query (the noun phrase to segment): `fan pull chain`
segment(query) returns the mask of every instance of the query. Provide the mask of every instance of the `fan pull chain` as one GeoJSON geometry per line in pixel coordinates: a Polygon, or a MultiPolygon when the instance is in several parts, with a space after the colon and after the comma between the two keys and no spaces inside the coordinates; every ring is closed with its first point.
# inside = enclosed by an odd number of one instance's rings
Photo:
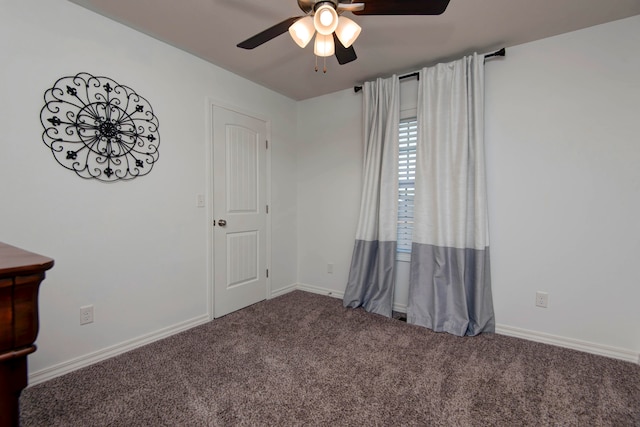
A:
{"type": "MultiPolygon", "coordinates": [[[[327,70],[326,61],[326,57],[323,57],[323,73],[325,73],[326,75],[327,70]]],[[[318,66],[318,56],[315,56],[315,72],[318,72],[319,67],[318,66]]]]}

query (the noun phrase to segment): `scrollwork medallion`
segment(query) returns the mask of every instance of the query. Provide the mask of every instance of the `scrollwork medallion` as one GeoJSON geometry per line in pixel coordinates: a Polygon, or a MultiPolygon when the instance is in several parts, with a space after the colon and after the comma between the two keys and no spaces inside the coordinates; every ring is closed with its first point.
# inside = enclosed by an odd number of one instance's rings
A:
{"type": "Polygon", "coordinates": [[[89,179],[93,178],[107,182],[132,179],[149,173],[159,156],[158,149],[160,139],[158,131],[158,121],[148,101],[130,88],[120,84],[107,77],[96,77],[86,73],[80,73],[74,76],[60,78],[44,95],[45,104],[41,111],[41,122],[44,128],[43,141],[51,150],[58,163],[82,177],[89,179]]]}

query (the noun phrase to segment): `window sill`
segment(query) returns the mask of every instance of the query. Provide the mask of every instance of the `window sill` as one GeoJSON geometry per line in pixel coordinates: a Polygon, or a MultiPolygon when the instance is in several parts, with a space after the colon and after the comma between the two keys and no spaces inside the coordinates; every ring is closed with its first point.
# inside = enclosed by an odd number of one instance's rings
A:
{"type": "Polygon", "coordinates": [[[396,255],[396,261],[403,262],[410,262],[411,260],[411,253],[403,252],[397,252],[396,255]]]}

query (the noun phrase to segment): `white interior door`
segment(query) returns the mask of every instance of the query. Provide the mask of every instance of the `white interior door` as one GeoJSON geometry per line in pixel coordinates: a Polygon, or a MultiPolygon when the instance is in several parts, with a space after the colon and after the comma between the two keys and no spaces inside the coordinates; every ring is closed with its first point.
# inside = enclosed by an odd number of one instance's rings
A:
{"type": "Polygon", "coordinates": [[[214,105],[213,112],[213,176],[214,302],[214,317],[219,317],[267,298],[266,234],[266,137],[267,127],[264,121],[214,105]]]}

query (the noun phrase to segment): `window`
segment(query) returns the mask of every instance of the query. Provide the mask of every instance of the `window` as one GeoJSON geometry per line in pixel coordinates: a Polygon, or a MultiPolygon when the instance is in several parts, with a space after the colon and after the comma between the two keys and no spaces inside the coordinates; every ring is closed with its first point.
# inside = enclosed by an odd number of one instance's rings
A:
{"type": "Polygon", "coordinates": [[[413,221],[415,186],[416,151],[417,141],[417,120],[415,117],[400,119],[399,130],[399,166],[398,170],[399,180],[399,189],[397,231],[397,250],[400,260],[408,260],[407,257],[411,252],[413,221]],[[408,254],[403,256],[400,254],[408,254]]]}

